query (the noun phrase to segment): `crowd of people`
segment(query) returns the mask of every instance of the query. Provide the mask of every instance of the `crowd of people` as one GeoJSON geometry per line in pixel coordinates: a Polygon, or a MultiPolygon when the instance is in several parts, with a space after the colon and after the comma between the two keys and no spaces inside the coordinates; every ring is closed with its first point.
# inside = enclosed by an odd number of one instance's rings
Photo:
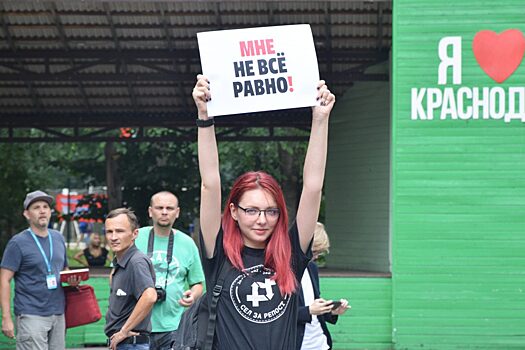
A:
{"type": "MultiPolygon", "coordinates": [[[[178,198],[168,190],[152,194],[148,211],[152,225],[140,228],[135,214],[129,208],[118,208],[108,213],[105,222],[105,239],[114,256],[110,276],[110,291],[105,330],[109,348],[115,350],[140,349],[171,350],[183,311],[203,295],[203,289],[212,290],[223,267],[228,266],[218,300],[213,350],[247,349],[274,350],[307,349],[324,350],[333,348],[326,322],[334,323],[349,307],[347,300],[326,300],[321,298],[316,258],[328,252],[329,244],[325,229],[317,223],[326,164],[329,116],[336,99],[322,80],[317,85],[317,105],[312,108],[312,124],[303,172],[303,186],[296,216],[290,222],[282,189],[274,178],[264,171],[249,171],[236,179],[222,209],[221,182],[218,152],[213,119],[208,117],[207,102],[211,100],[210,83],[206,76],[199,75],[192,94],[198,111],[198,161],[201,178],[200,219],[200,238],[201,254],[191,237],[172,227],[180,214],[178,198]]],[[[64,292],[59,279],[60,271],[68,269],[65,241],[60,233],[48,228],[53,198],[41,190],[26,194],[23,213],[30,227],[10,239],[3,255],[0,273],[0,298],[2,310],[2,331],[5,336],[15,338],[17,350],[32,349],[65,349],[64,292]],[[14,312],[17,321],[12,320],[10,282],[15,279],[14,312]]],[[[101,244],[100,235],[93,233],[87,248],[75,255],[74,259],[86,266],[104,266],[109,260],[109,252],[101,244]]],[[[81,281],[70,277],[68,284],[75,286],[81,281]]]]}

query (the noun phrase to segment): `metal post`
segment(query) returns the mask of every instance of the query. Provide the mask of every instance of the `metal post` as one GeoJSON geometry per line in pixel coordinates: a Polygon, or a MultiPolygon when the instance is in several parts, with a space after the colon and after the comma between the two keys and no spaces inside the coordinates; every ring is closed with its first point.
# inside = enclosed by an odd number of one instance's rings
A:
{"type": "Polygon", "coordinates": [[[69,248],[70,238],[70,233],[71,235],[70,228],[71,223],[70,212],[70,179],[68,179],[67,184],[67,197],[66,216],[66,241],[69,248]]]}

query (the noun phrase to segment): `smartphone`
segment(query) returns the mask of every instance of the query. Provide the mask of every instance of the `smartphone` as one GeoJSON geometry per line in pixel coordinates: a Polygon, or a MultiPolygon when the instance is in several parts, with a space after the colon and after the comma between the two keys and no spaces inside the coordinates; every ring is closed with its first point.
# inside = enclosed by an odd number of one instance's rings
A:
{"type": "Polygon", "coordinates": [[[341,306],[342,302],[341,304],[341,301],[334,301],[332,305],[332,310],[336,309],[341,306]]]}

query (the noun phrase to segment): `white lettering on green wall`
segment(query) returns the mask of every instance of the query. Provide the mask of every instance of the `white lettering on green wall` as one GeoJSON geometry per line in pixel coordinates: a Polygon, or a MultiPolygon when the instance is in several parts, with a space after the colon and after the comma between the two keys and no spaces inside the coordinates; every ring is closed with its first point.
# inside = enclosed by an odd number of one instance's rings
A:
{"type": "Polygon", "coordinates": [[[411,88],[412,113],[411,120],[432,120],[436,119],[443,120],[475,120],[484,119],[503,120],[508,123],[513,120],[520,120],[525,123],[525,87],[510,87],[505,89],[501,87],[495,87],[491,88],[487,87],[482,88],[474,87],[462,87],[458,89],[447,87],[442,89],[438,88],[411,88]]]}
{"type": "Polygon", "coordinates": [[[438,44],[438,55],[439,59],[437,87],[411,88],[411,120],[502,120],[507,123],[513,120],[520,120],[525,123],[525,87],[478,87],[456,86],[462,84],[462,36],[449,36],[441,39],[438,44]],[[443,87],[438,85],[447,85],[448,76],[452,76],[452,87],[443,87]]]}
{"type": "Polygon", "coordinates": [[[461,84],[462,75],[461,52],[461,37],[455,36],[457,37],[446,37],[441,39],[438,46],[438,54],[441,61],[439,65],[438,72],[438,85],[445,85],[447,82],[447,68],[452,68],[453,84],[461,84]],[[448,56],[447,52],[449,47],[451,47],[451,56],[448,56]]]}

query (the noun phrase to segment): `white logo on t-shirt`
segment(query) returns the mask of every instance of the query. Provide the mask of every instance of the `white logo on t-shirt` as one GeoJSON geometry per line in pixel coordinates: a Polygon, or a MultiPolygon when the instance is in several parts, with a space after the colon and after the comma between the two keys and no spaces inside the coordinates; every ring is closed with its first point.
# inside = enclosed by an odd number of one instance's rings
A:
{"type": "Polygon", "coordinates": [[[282,297],[277,284],[271,278],[274,274],[273,270],[266,268],[262,265],[258,265],[246,269],[235,278],[230,289],[230,296],[234,306],[238,313],[248,320],[255,323],[270,323],[281,317],[289,304],[290,299],[289,295],[282,297]]]}
{"type": "Polygon", "coordinates": [[[251,286],[252,286],[252,295],[248,294],[246,300],[248,301],[252,301],[252,307],[258,307],[260,302],[264,301],[268,301],[272,299],[274,295],[272,288],[273,285],[276,285],[275,281],[266,278],[264,283],[258,282],[253,282],[251,286]],[[265,291],[265,295],[259,295],[259,288],[263,288],[265,291]]]}
{"type": "Polygon", "coordinates": [[[167,269],[167,251],[157,250],[153,252],[151,259],[154,269],[156,273],[156,284],[160,286],[171,285],[175,280],[180,271],[180,263],[177,258],[173,254],[172,259],[169,265],[169,271],[166,275],[167,269]],[[167,281],[165,280],[167,276],[167,281]]]}

